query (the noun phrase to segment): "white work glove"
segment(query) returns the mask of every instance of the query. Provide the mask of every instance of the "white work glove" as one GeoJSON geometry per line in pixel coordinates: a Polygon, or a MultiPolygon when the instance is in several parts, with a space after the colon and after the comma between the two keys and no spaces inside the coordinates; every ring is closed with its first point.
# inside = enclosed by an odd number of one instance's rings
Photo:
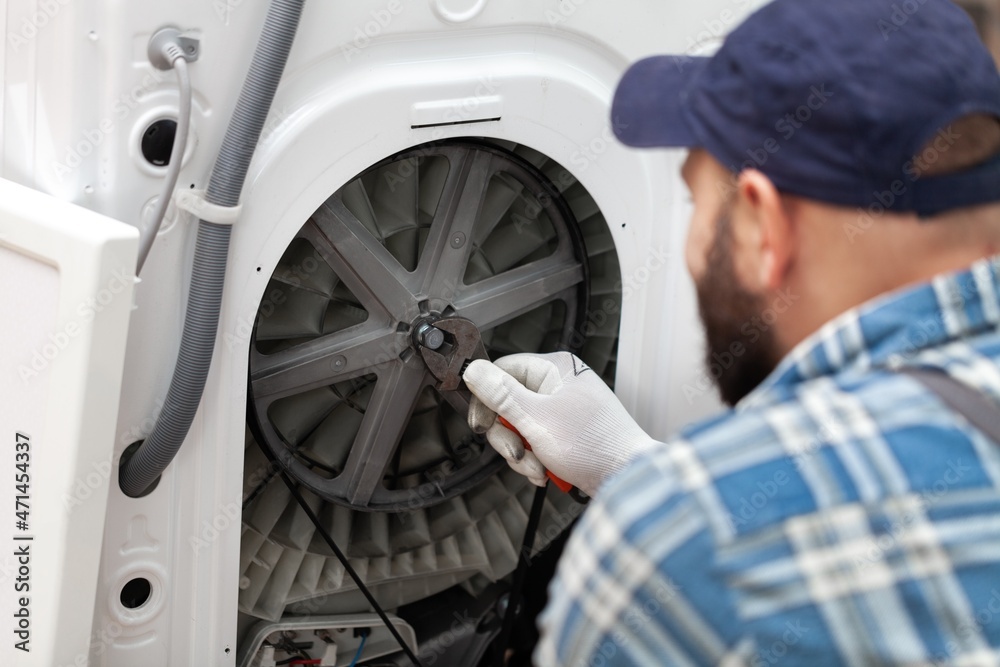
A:
{"type": "Polygon", "coordinates": [[[507,461],[512,468],[542,487],[546,482],[546,469],[592,496],[606,479],[618,472],[637,456],[657,443],[637,425],[611,390],[596,373],[570,352],[548,354],[516,354],[499,359],[494,363],[484,360],[473,360],[462,377],[474,395],[470,406],[469,423],[475,432],[486,433],[488,441],[507,461]],[[530,444],[532,451],[526,451],[520,438],[496,419],[498,413],[508,420],[530,444]]]}

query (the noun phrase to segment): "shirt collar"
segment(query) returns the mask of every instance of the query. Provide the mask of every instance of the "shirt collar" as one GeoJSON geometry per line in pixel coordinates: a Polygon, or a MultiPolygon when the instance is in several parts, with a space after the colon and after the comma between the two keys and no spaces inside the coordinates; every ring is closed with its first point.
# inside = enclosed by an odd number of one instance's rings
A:
{"type": "Polygon", "coordinates": [[[796,346],[758,387],[737,404],[737,410],[761,407],[778,401],[794,385],[813,379],[849,371],[862,371],[900,364],[920,351],[998,328],[1000,324],[1000,254],[976,262],[964,271],[938,275],[929,282],[884,294],[838,316],[796,346]]]}

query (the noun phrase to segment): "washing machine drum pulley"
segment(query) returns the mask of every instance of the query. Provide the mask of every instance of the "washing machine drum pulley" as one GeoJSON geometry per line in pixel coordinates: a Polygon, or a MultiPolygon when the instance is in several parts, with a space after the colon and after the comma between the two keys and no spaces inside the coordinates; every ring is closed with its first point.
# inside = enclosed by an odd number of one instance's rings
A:
{"type": "MultiPolygon", "coordinates": [[[[574,349],[610,384],[615,375],[621,293],[620,267],[611,233],[594,198],[558,161],[521,144],[478,139],[419,145],[368,168],[326,200],[294,236],[273,271],[258,310],[251,351],[239,609],[264,623],[298,615],[361,613],[369,608],[285,485],[274,481],[276,471],[264,450],[289,473],[323,525],[386,609],[419,601],[456,585],[475,597],[516,567],[534,486],[510,469],[466,423],[467,406],[458,392],[438,392],[417,350],[421,325],[441,317],[465,317],[480,327],[490,358],[513,353],[574,349]]],[[[548,493],[535,545],[541,549],[568,527],[581,508],[567,494],[548,493]]]]}
{"type": "Polygon", "coordinates": [[[464,424],[467,407],[460,393],[438,391],[414,344],[414,328],[440,317],[463,316],[481,328],[490,356],[568,349],[587,314],[587,252],[572,212],[548,178],[524,159],[497,147],[468,141],[420,147],[398,154],[370,168],[331,196],[300,230],[273,273],[258,320],[250,368],[253,407],[263,442],[299,483],[323,499],[361,510],[399,511],[431,506],[461,493],[496,472],[503,461],[464,424]]]}

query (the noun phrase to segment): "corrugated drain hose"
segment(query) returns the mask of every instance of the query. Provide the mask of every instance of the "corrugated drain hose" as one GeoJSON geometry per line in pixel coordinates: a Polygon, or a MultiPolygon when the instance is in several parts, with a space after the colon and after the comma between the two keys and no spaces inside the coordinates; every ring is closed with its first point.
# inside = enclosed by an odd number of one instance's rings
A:
{"type": "MultiPolygon", "coordinates": [[[[187,435],[201,399],[215,346],[230,236],[230,225],[211,223],[203,219],[199,223],[189,297],[177,363],[161,413],[151,433],[128,460],[121,463],[118,483],[125,494],[134,497],[141,496],[173,459],[187,435]]],[[[272,0],[252,61],[210,178],[206,198],[208,203],[223,207],[234,207],[238,204],[247,171],[293,42],[305,0],[272,0]]]]}

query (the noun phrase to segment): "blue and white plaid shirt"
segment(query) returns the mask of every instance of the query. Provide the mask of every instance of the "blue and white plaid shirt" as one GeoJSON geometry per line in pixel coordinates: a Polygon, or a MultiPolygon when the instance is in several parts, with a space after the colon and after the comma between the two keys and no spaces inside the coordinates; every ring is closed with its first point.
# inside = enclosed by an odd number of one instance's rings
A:
{"type": "Polygon", "coordinates": [[[550,589],[551,601],[541,621],[543,635],[535,657],[538,665],[841,665],[1000,665],[1000,448],[912,378],[892,371],[906,364],[938,368],[1000,402],[1000,256],[928,283],[884,296],[835,319],[797,347],[761,385],[728,414],[692,427],[606,484],[573,533],[550,589]]]}

